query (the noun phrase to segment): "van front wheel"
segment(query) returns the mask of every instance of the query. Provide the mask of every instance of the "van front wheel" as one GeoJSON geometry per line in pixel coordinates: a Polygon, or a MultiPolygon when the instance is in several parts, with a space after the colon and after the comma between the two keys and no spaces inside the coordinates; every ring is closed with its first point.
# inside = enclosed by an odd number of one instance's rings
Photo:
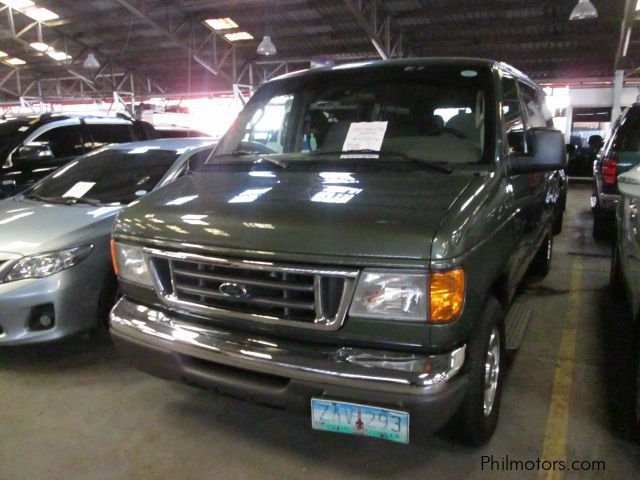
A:
{"type": "Polygon", "coordinates": [[[460,443],[471,446],[478,446],[487,442],[493,434],[496,428],[499,414],[502,388],[504,340],[503,317],[502,309],[496,300],[491,300],[490,309],[478,326],[467,346],[469,381],[468,390],[458,410],[448,426],[450,432],[460,443]]]}

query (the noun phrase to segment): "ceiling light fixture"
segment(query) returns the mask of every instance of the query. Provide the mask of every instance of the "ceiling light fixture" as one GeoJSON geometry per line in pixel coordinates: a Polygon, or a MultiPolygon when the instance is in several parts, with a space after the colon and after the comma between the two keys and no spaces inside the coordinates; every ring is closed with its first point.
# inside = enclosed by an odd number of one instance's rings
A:
{"type": "Polygon", "coordinates": [[[269,35],[265,35],[262,40],[257,49],[257,52],[259,55],[270,56],[277,54],[277,50],[269,35]]]}
{"type": "Polygon", "coordinates": [[[32,7],[35,5],[33,1],[29,0],[0,0],[0,4],[1,3],[9,7],[17,10],[32,7]]]}
{"type": "Polygon", "coordinates": [[[45,52],[49,50],[52,50],[52,47],[44,43],[40,42],[34,42],[30,44],[32,48],[40,52],[45,52]]]}
{"type": "Polygon", "coordinates": [[[214,30],[219,31],[217,30],[222,30],[238,28],[240,26],[229,17],[224,17],[226,18],[207,19],[203,22],[207,25],[214,30]]]}
{"type": "Polygon", "coordinates": [[[15,57],[4,60],[6,63],[13,66],[18,66],[26,64],[26,63],[24,60],[15,57]]]}
{"type": "Polygon", "coordinates": [[[72,57],[64,52],[63,52],[52,50],[46,52],[46,54],[56,61],[62,61],[71,59],[72,57]]]}
{"type": "Polygon", "coordinates": [[[578,0],[578,2],[571,12],[569,19],[571,21],[598,18],[598,13],[595,7],[590,0],[578,0]]]}
{"type": "Polygon", "coordinates": [[[228,33],[224,35],[226,39],[233,42],[236,41],[247,40],[251,40],[254,38],[250,33],[243,31],[239,31],[241,32],[228,33]]]}
{"type": "Polygon", "coordinates": [[[57,19],[60,17],[57,14],[45,8],[39,7],[31,7],[23,10],[22,12],[26,15],[33,19],[39,22],[44,22],[57,19]]]}
{"type": "Polygon", "coordinates": [[[100,68],[100,64],[93,53],[88,53],[87,57],[84,62],[83,64],[83,68],[92,70],[96,70],[100,68]]]}

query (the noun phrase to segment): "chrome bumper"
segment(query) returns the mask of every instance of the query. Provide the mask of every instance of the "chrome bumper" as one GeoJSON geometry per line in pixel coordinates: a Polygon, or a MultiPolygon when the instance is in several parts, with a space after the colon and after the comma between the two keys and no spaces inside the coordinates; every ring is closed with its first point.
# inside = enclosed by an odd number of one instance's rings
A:
{"type": "Polygon", "coordinates": [[[387,351],[319,346],[277,340],[248,333],[204,327],[185,322],[162,311],[139,305],[123,298],[116,304],[111,313],[111,331],[117,342],[134,343],[145,348],[180,354],[221,365],[298,381],[379,392],[413,396],[440,392],[452,377],[458,374],[465,361],[465,346],[440,355],[407,354],[387,351]]]}

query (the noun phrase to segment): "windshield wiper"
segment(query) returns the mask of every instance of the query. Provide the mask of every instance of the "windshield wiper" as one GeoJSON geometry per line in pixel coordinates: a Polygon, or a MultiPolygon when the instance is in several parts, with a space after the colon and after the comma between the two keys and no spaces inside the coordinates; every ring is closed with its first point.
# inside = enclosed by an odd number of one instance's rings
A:
{"type": "Polygon", "coordinates": [[[234,151],[230,154],[222,154],[216,155],[210,158],[211,162],[208,164],[219,163],[231,163],[234,161],[224,161],[216,160],[217,158],[231,155],[232,157],[259,155],[259,158],[253,161],[252,163],[256,163],[261,161],[265,161],[273,164],[281,168],[287,168],[287,163],[283,161],[272,158],[268,156],[263,156],[264,154],[239,149],[234,151]]]}
{"type": "Polygon", "coordinates": [[[363,155],[363,158],[367,158],[367,156],[373,156],[388,155],[398,157],[405,160],[421,164],[438,171],[449,174],[453,171],[452,169],[443,165],[427,160],[409,155],[399,151],[389,150],[358,149],[356,150],[345,150],[323,151],[318,150],[309,154],[313,156],[328,155],[340,155],[355,156],[353,158],[357,158],[357,155],[363,155]]]}
{"type": "Polygon", "coordinates": [[[67,200],[67,202],[65,203],[71,204],[75,204],[80,203],[87,204],[95,206],[99,206],[103,205],[103,202],[99,201],[99,200],[87,197],[61,197],[62,200],[67,200]]]}
{"type": "Polygon", "coordinates": [[[94,206],[102,206],[103,202],[92,198],[82,197],[74,197],[52,196],[53,197],[44,196],[33,193],[27,193],[25,196],[26,198],[33,199],[45,202],[52,203],[64,204],[68,205],[80,203],[93,205],[94,206]]]}
{"type": "Polygon", "coordinates": [[[40,195],[33,193],[28,193],[24,195],[27,198],[37,200],[49,203],[66,203],[62,197],[49,197],[40,195]]]}

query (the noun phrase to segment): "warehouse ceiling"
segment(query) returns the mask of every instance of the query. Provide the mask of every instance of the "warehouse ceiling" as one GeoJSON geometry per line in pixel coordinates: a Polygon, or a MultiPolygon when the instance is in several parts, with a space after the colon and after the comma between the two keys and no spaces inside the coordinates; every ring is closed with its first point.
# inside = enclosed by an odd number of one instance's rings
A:
{"type": "Polygon", "coordinates": [[[632,27],[635,20],[635,0],[592,0],[600,15],[595,19],[569,22],[569,15],[577,0],[143,0],[33,0],[37,7],[45,7],[59,17],[39,24],[21,11],[0,6],[0,50],[10,58],[16,57],[27,62],[16,69],[4,63],[0,64],[0,98],[37,97],[97,96],[113,90],[143,94],[169,93],[182,94],[229,90],[234,83],[257,85],[267,77],[293,69],[306,68],[310,59],[340,62],[388,56],[470,56],[491,58],[507,62],[541,81],[582,78],[611,79],[616,64],[627,69],[634,69],[639,59],[635,34],[630,35],[628,56],[621,57],[627,27],[632,27]],[[257,56],[256,49],[264,34],[271,37],[279,52],[273,57],[257,56]],[[205,19],[230,17],[239,28],[215,31],[204,23],[205,19]],[[32,47],[32,42],[40,42],[63,54],[63,60],[56,60],[32,47]],[[245,31],[254,36],[252,40],[228,41],[224,34],[245,31]],[[88,53],[94,53],[101,68],[88,70],[83,65],[88,53]]]}

